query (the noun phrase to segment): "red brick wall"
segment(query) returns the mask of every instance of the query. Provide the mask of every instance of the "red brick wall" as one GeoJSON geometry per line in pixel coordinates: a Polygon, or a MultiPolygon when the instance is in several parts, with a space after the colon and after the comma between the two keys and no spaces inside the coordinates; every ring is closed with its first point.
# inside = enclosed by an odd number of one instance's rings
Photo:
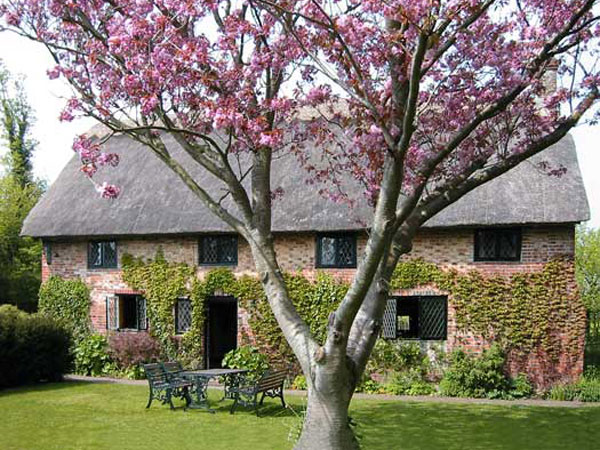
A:
{"type": "MultiPolygon", "coordinates": [[[[509,275],[517,272],[539,270],[543,265],[554,257],[574,254],[574,226],[524,227],[522,237],[522,257],[520,262],[473,262],[474,231],[469,229],[423,230],[415,239],[413,249],[405,258],[421,258],[435,263],[443,269],[455,269],[459,271],[479,270],[484,273],[509,275]]],[[[66,278],[81,277],[91,289],[91,316],[94,327],[100,332],[106,328],[105,297],[128,287],[122,280],[120,269],[87,269],[87,241],[65,241],[52,243],[52,265],[47,265],[45,255],[42,261],[42,276],[45,281],[52,273],[66,278]]],[[[152,258],[161,247],[167,260],[196,265],[198,260],[197,238],[193,237],[173,237],[175,238],[118,239],[118,254],[129,253],[137,257],[152,258]]],[[[281,267],[287,271],[299,271],[311,278],[316,274],[315,263],[315,234],[308,233],[276,234],[275,245],[281,267]]],[[[444,343],[448,350],[460,346],[479,353],[487,345],[480,337],[460,334],[456,327],[453,308],[449,305],[448,340],[444,343]]],[[[255,272],[249,246],[240,238],[238,254],[238,265],[231,269],[238,274],[255,272]]],[[[580,375],[583,365],[583,354],[579,360],[560,363],[560,376],[570,377],[580,375]]],[[[240,342],[250,339],[246,315],[240,310],[238,329],[240,342]]],[[[351,279],[355,269],[321,269],[347,280],[351,279]]],[[[367,235],[361,234],[358,240],[358,254],[363,253],[367,235]]],[[[533,355],[531,361],[518,364],[519,368],[528,365],[533,373],[537,360],[533,355]]],[[[422,294],[428,290],[394,293],[403,295],[422,294]]],[[[197,272],[201,275],[214,267],[200,267],[197,272]]]]}

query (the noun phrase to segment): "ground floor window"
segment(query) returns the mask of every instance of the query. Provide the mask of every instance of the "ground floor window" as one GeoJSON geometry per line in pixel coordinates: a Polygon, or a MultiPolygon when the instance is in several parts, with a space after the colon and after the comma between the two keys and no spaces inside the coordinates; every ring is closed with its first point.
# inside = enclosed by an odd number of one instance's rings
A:
{"type": "Polygon", "coordinates": [[[182,334],[186,332],[191,328],[192,320],[192,306],[190,298],[179,298],[176,303],[175,312],[175,318],[176,334],[182,334]]]}
{"type": "Polygon", "coordinates": [[[412,339],[435,340],[443,340],[447,338],[447,296],[401,296],[388,299],[384,316],[382,336],[388,339],[412,339]]]}
{"type": "Polygon", "coordinates": [[[115,295],[106,297],[106,319],[107,329],[112,330],[147,330],[148,327],[146,309],[146,300],[142,297],[138,295],[115,295]]]}

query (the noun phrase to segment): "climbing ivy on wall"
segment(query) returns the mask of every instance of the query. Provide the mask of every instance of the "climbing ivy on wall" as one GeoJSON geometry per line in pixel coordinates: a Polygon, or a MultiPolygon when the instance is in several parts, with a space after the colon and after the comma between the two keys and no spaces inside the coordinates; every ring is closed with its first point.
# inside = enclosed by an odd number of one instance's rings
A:
{"type": "Polygon", "coordinates": [[[91,332],[90,310],[90,295],[89,288],[81,279],[66,280],[58,276],[51,276],[48,280],[41,285],[39,293],[39,301],[38,306],[40,313],[53,317],[56,321],[69,331],[77,343],[91,332]]]}
{"type": "MultiPolygon", "coordinates": [[[[417,259],[399,263],[391,282],[391,292],[423,286],[435,287],[449,293],[449,303],[454,309],[458,329],[499,343],[505,351],[513,351],[523,355],[541,347],[553,358],[566,348],[578,353],[578,345],[560,346],[560,333],[567,333],[573,343],[582,336],[585,325],[585,310],[575,288],[572,262],[562,260],[555,260],[546,264],[540,272],[520,273],[511,277],[485,276],[475,271],[463,275],[455,271],[443,271],[433,264],[417,259]]],[[[213,270],[200,279],[195,276],[195,269],[186,265],[167,262],[161,252],[155,259],[147,262],[127,256],[123,256],[124,280],[134,289],[143,291],[146,298],[151,331],[159,340],[168,354],[193,363],[202,362],[205,300],[215,294],[234,295],[248,314],[248,321],[257,346],[268,355],[273,363],[293,366],[294,356],[278,326],[258,279],[247,275],[236,278],[229,269],[221,268],[213,270]],[[191,328],[179,339],[175,341],[174,308],[177,297],[190,297],[193,307],[191,328]]],[[[347,291],[348,284],[320,271],[313,281],[298,273],[286,274],[285,278],[292,301],[318,341],[323,342],[326,336],[327,320],[347,291]]]]}
{"type": "Polygon", "coordinates": [[[442,271],[436,265],[420,260],[412,260],[399,264],[391,282],[391,291],[415,288],[421,286],[432,286],[449,293],[449,303],[454,309],[458,329],[497,343],[507,352],[522,356],[541,348],[554,360],[562,350],[569,349],[575,357],[580,351],[577,341],[583,336],[585,327],[585,309],[575,285],[573,262],[565,259],[556,259],[546,263],[541,271],[516,273],[510,277],[498,276],[487,276],[477,271],[461,274],[455,271],[442,271]],[[568,337],[567,345],[561,345],[562,334],[568,337]]]}

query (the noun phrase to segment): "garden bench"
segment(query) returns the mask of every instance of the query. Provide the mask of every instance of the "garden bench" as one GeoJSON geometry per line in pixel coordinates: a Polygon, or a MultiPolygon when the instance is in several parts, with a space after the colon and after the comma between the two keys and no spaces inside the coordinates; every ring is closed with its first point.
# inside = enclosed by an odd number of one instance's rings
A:
{"type": "Polygon", "coordinates": [[[153,364],[143,364],[144,371],[149,384],[149,399],[146,408],[149,408],[153,400],[156,399],[162,402],[162,404],[169,404],[171,409],[175,409],[171,398],[173,397],[185,399],[187,408],[192,400],[189,392],[193,385],[190,381],[184,379],[176,375],[175,371],[168,372],[162,364],[155,363],[153,364]]]}
{"type": "Polygon", "coordinates": [[[283,388],[287,373],[285,370],[269,371],[257,380],[253,380],[248,377],[241,379],[239,385],[231,388],[234,395],[234,402],[229,413],[233,414],[238,404],[248,407],[252,405],[258,417],[258,407],[262,406],[265,395],[271,398],[279,397],[283,407],[286,407],[283,395],[283,388]],[[262,394],[259,403],[257,400],[259,394],[262,394]]]}

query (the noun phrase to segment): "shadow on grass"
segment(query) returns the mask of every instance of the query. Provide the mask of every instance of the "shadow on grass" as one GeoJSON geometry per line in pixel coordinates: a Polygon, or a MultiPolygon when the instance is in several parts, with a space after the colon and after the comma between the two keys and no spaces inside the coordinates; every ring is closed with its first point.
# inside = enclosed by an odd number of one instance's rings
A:
{"type": "Polygon", "coordinates": [[[13,387],[2,389],[0,389],[0,397],[9,396],[16,396],[34,392],[51,391],[89,386],[89,382],[64,380],[59,382],[44,382],[13,387]]]}
{"type": "Polygon", "coordinates": [[[355,406],[351,413],[358,424],[358,432],[363,435],[363,447],[369,449],[391,449],[400,448],[404,450],[417,449],[421,450],[434,449],[562,449],[596,449],[600,438],[600,432],[595,424],[600,418],[600,412],[595,409],[539,408],[513,406],[507,407],[470,405],[426,404],[398,402],[386,402],[373,404],[362,403],[355,406]]]}

